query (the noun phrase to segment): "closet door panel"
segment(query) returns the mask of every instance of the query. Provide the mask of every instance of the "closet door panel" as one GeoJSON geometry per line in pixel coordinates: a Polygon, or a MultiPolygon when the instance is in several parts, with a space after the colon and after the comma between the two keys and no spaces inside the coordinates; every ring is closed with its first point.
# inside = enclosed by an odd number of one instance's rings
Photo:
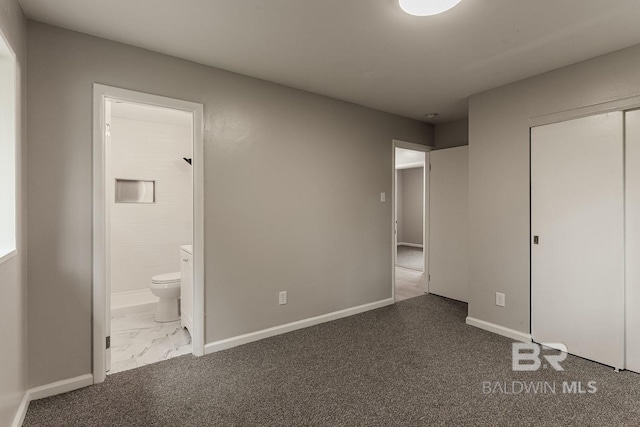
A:
{"type": "Polygon", "coordinates": [[[624,367],[624,237],[623,114],[616,112],[533,128],[531,136],[531,203],[532,239],[531,243],[532,271],[532,337],[538,343],[563,343],[570,353],[618,368],[624,367]]]}
{"type": "Polygon", "coordinates": [[[636,372],[640,372],[640,110],[626,112],[626,150],[625,154],[626,162],[625,172],[626,210],[626,315],[626,368],[636,372]]]}

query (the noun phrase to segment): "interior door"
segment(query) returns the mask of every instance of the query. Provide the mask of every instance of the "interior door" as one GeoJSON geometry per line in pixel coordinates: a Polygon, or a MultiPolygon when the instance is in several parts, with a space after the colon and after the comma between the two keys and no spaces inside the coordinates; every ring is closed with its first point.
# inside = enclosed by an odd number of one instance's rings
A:
{"type": "Polygon", "coordinates": [[[625,169],[626,227],[626,305],[626,368],[640,373],[640,110],[626,112],[625,122],[626,130],[625,157],[626,165],[625,169]]]}
{"type": "Polygon", "coordinates": [[[429,194],[429,292],[438,295],[457,300],[468,302],[468,236],[469,232],[468,203],[468,146],[430,151],[429,194]]]}
{"type": "Polygon", "coordinates": [[[624,368],[624,235],[623,116],[620,111],[533,128],[531,134],[531,272],[532,338],[538,343],[563,343],[570,353],[618,368],[624,368]]]}

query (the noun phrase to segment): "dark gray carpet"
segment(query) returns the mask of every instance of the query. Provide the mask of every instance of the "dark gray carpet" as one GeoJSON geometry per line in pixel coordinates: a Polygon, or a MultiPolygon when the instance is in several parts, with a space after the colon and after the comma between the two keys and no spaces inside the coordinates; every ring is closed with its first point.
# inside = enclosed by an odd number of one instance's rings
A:
{"type": "Polygon", "coordinates": [[[397,252],[396,265],[400,267],[411,269],[413,270],[424,271],[424,257],[422,248],[417,248],[403,245],[399,245],[397,248],[397,252]]]}
{"type": "Polygon", "coordinates": [[[465,325],[467,305],[431,295],[424,295],[384,308],[257,342],[200,358],[185,356],[109,376],[106,383],[31,403],[23,426],[276,426],[309,425],[315,426],[526,425],[562,426],[575,425],[640,425],[640,376],[630,372],[615,373],[611,368],[571,356],[564,362],[565,371],[511,372],[511,340],[465,325]],[[555,394],[483,394],[483,381],[499,382],[526,381],[582,381],[584,390],[588,381],[596,381],[598,391],[593,394],[563,394],[560,386],[555,394]]]}

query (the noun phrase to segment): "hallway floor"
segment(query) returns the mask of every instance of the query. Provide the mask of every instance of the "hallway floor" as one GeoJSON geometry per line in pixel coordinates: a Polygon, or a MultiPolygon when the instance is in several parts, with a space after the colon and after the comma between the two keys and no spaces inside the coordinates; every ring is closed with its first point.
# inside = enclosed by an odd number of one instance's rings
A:
{"type": "Polygon", "coordinates": [[[418,248],[410,246],[402,245],[398,245],[397,249],[396,266],[419,271],[424,271],[424,255],[423,248],[418,248]]]}
{"type": "Polygon", "coordinates": [[[427,287],[423,284],[423,273],[420,271],[411,270],[400,267],[396,267],[395,270],[396,279],[395,284],[395,298],[396,302],[424,295],[427,287]]]}

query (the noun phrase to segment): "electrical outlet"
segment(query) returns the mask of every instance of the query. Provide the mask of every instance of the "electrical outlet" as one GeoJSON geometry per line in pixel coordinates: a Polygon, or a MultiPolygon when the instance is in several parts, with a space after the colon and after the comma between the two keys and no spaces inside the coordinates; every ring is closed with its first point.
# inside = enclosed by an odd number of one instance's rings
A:
{"type": "Polygon", "coordinates": [[[287,291],[283,291],[279,292],[279,305],[283,305],[287,304],[287,291]]]}
{"type": "Polygon", "coordinates": [[[385,201],[386,203],[386,194],[385,192],[381,192],[380,195],[380,202],[384,203],[385,201]]]}
{"type": "Polygon", "coordinates": [[[496,305],[501,307],[505,307],[505,298],[506,298],[504,293],[500,293],[496,292],[496,305]]]}

